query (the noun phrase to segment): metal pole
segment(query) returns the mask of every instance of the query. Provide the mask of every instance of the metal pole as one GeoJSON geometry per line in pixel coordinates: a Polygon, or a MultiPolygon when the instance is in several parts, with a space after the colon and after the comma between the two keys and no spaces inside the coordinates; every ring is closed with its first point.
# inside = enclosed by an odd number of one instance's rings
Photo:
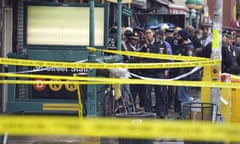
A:
{"type": "MultiPolygon", "coordinates": [[[[95,41],[95,36],[94,21],[94,7],[95,3],[94,0],[91,0],[90,3],[90,12],[89,10],[90,14],[90,36],[89,34],[90,40],[90,46],[94,46],[95,44],[94,45],[95,41]]],[[[93,53],[92,51],[91,53],[93,53]]]]}
{"type": "MultiPolygon", "coordinates": [[[[88,85],[87,92],[87,116],[90,117],[96,117],[97,110],[96,95],[96,85],[88,85]]],[[[89,45],[92,47],[94,47],[95,43],[95,39],[94,22],[94,7],[95,3],[94,0],[90,0],[89,4],[90,6],[90,12],[89,10],[90,17],[90,30],[89,41],[89,45]]],[[[96,55],[94,51],[90,51],[89,53],[88,60],[90,62],[96,62],[96,55]]],[[[89,69],[88,74],[89,78],[90,77],[96,76],[96,70],[94,69],[89,69]]]]}
{"type": "MultiPolygon", "coordinates": [[[[131,26],[131,17],[129,15],[128,20],[128,26],[132,27],[131,26]]],[[[131,3],[129,3],[128,6],[129,9],[131,9],[131,3]]]]}
{"type": "Polygon", "coordinates": [[[117,6],[118,4],[117,19],[118,20],[117,27],[117,50],[121,50],[121,45],[122,37],[121,33],[122,29],[122,0],[118,0],[117,3],[118,1],[117,6]]]}
{"type": "MultiPolygon", "coordinates": [[[[3,33],[3,26],[4,18],[3,20],[4,16],[3,18],[4,10],[4,1],[1,1],[0,4],[0,56],[3,57],[3,37],[2,39],[3,33]]],[[[0,85],[0,101],[1,99],[0,106],[0,112],[4,111],[3,110],[4,101],[2,100],[4,100],[3,89],[3,85],[0,85]]],[[[3,65],[1,65],[0,68],[1,72],[5,71],[3,69],[3,65]]]]}
{"type": "Polygon", "coordinates": [[[192,25],[192,9],[189,9],[189,25],[192,25]]]}
{"type": "MultiPolygon", "coordinates": [[[[221,0],[215,0],[214,9],[213,27],[212,48],[212,57],[210,58],[215,59],[223,60],[222,59],[221,51],[222,47],[222,21],[223,5],[223,1],[221,0]]],[[[219,68],[222,68],[221,67],[221,65],[219,65],[219,68]]],[[[218,69],[220,70],[221,70],[221,69],[218,69]]]]}
{"type": "MultiPolygon", "coordinates": [[[[214,0],[215,4],[214,5],[214,12],[213,25],[212,44],[212,54],[211,59],[220,60],[222,60],[222,56],[221,52],[222,46],[222,22],[223,4],[223,0],[214,0]]],[[[212,88],[211,91],[211,102],[217,104],[217,108],[219,109],[218,114],[220,111],[220,88],[212,88]]],[[[220,80],[221,70],[221,64],[220,64],[212,67],[212,72],[211,70],[212,76],[212,81],[218,81],[220,80]]]]}
{"type": "Polygon", "coordinates": [[[197,31],[199,28],[199,21],[200,13],[198,9],[196,12],[196,26],[195,27],[197,31]]]}

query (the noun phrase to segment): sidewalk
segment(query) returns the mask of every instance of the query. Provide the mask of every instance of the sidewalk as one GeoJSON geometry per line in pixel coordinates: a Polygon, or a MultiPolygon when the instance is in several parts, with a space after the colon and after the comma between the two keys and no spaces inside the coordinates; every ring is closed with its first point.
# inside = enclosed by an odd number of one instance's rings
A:
{"type": "MultiPolygon", "coordinates": [[[[119,144],[118,139],[100,140],[99,138],[95,138],[71,137],[65,137],[67,136],[60,137],[52,136],[54,137],[46,136],[33,136],[29,137],[23,136],[10,136],[12,137],[8,137],[8,139],[7,144],[119,144]]],[[[184,142],[180,141],[161,140],[156,140],[152,143],[155,144],[184,144],[184,142]]]]}

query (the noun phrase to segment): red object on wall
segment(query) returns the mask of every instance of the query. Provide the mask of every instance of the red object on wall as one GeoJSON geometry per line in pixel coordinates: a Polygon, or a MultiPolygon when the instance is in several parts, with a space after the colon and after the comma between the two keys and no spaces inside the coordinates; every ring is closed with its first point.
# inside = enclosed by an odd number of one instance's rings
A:
{"type": "Polygon", "coordinates": [[[33,87],[36,91],[42,91],[46,89],[46,84],[42,84],[40,83],[41,81],[45,81],[45,79],[40,78],[36,78],[35,81],[39,81],[39,83],[40,84],[34,84],[33,87]]]}

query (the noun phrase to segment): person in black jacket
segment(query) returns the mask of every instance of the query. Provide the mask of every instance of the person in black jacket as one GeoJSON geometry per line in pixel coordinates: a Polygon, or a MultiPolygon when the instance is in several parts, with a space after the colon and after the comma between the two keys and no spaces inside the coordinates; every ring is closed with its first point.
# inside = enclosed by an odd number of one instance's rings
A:
{"type": "MultiPolygon", "coordinates": [[[[117,27],[118,26],[114,25],[110,28],[109,32],[108,43],[108,49],[112,50],[116,50],[117,48],[117,27]]],[[[106,55],[110,55],[112,54],[108,54],[106,55]]]]}
{"type": "Polygon", "coordinates": [[[235,48],[232,44],[234,39],[234,36],[232,32],[228,32],[230,33],[226,34],[226,44],[223,44],[222,49],[222,72],[224,72],[232,74],[236,74],[236,75],[240,73],[240,57],[239,52],[236,47],[235,48]]]}
{"type": "MultiPolygon", "coordinates": [[[[152,112],[152,98],[151,94],[152,90],[153,87],[155,91],[156,103],[156,111],[157,115],[161,118],[164,118],[167,112],[166,108],[167,104],[167,102],[164,96],[163,95],[163,86],[155,85],[146,85],[145,88],[144,107],[146,112],[152,112]]],[[[161,40],[158,41],[155,36],[155,32],[149,27],[148,27],[144,29],[145,38],[145,42],[142,47],[142,52],[152,53],[167,54],[168,52],[168,50],[165,41],[161,39],[161,40]]],[[[145,77],[156,78],[167,78],[168,76],[168,69],[147,69],[142,71],[145,77]]],[[[163,60],[146,58],[142,60],[146,63],[167,62],[166,60],[163,60]]],[[[158,31],[162,34],[164,33],[162,31],[158,31]]]]}
{"type": "MultiPolygon", "coordinates": [[[[122,50],[125,51],[138,51],[139,49],[138,45],[139,41],[139,37],[137,32],[129,32],[127,36],[126,34],[127,38],[127,40],[122,42],[122,50]]],[[[136,57],[126,56],[124,56],[123,61],[123,62],[127,63],[132,62],[136,62],[136,57]]]]}
{"type": "MultiPolygon", "coordinates": [[[[127,39],[126,43],[124,40],[122,43],[122,50],[125,51],[131,51],[135,52],[140,51],[140,47],[139,42],[140,42],[140,38],[139,34],[135,31],[130,33],[127,35],[127,39]]],[[[140,104],[140,108],[143,101],[143,97],[145,96],[144,85],[131,84],[130,86],[130,90],[133,100],[134,105],[136,106],[136,105],[135,101],[137,96],[139,96],[140,104]]],[[[137,57],[128,56],[124,56],[123,61],[125,63],[137,63],[139,62],[139,58],[137,57]]],[[[129,71],[134,74],[141,75],[141,70],[135,69],[133,69],[129,71]]],[[[137,77],[131,76],[134,78],[136,78],[137,77]]]]}
{"type": "MultiPolygon", "coordinates": [[[[165,30],[165,38],[166,36],[165,41],[166,41],[171,45],[172,49],[172,54],[174,54],[177,48],[177,44],[173,42],[177,40],[175,39],[174,35],[174,31],[176,31],[172,28],[169,28],[165,30]]],[[[176,96],[176,87],[174,86],[167,86],[168,98],[168,104],[167,104],[169,109],[170,109],[174,108],[175,110],[175,103],[174,103],[176,96]]],[[[175,73],[174,69],[169,69],[169,78],[173,78],[177,76],[175,73]]]]}
{"type": "MultiPolygon", "coordinates": [[[[193,53],[194,47],[191,41],[190,40],[188,35],[186,31],[185,30],[181,30],[177,32],[176,37],[178,41],[179,46],[175,53],[176,55],[189,56],[193,56],[193,53]]],[[[178,86],[177,89],[178,103],[175,105],[179,108],[176,109],[180,116],[181,116],[181,103],[189,102],[190,100],[189,101],[190,95],[189,97],[188,87],[184,86],[178,86]]],[[[180,68],[179,67],[178,72],[179,75],[184,74],[190,71],[192,69],[188,68],[180,68]]],[[[181,80],[189,80],[189,77],[186,77],[181,80]]]]}
{"type": "MultiPolygon", "coordinates": [[[[236,47],[235,47],[232,45],[233,39],[234,38],[231,32],[226,30],[224,30],[222,34],[222,64],[221,66],[222,70],[221,70],[223,73],[238,74],[240,73],[240,54],[236,47]]],[[[211,57],[212,47],[212,42],[211,42],[207,44],[205,48],[205,57],[209,58],[211,57]]]]}

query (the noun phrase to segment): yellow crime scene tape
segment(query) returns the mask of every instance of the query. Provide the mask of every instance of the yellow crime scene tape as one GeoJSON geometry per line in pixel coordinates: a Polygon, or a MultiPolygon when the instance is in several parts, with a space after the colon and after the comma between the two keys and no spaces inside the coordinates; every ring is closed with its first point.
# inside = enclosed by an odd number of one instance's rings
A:
{"type": "Polygon", "coordinates": [[[25,66],[30,66],[37,67],[35,66],[42,67],[46,67],[65,68],[84,68],[103,69],[121,68],[136,69],[146,69],[165,68],[176,68],[187,67],[204,66],[208,66],[220,64],[220,60],[197,61],[191,62],[184,62],[164,63],[129,63],[125,64],[117,63],[80,63],[66,62],[46,61],[21,59],[5,58],[0,58],[0,64],[10,65],[25,66]]]}
{"type": "Polygon", "coordinates": [[[33,136],[37,135],[60,136],[81,136],[104,137],[129,138],[142,138],[146,139],[165,138],[177,139],[192,140],[220,141],[229,141],[236,142],[240,141],[240,123],[215,123],[199,121],[168,121],[153,119],[141,119],[137,118],[129,119],[122,118],[118,119],[114,118],[87,118],[79,119],[76,117],[66,117],[38,116],[0,116],[0,133],[4,133],[6,132],[10,135],[28,135],[33,136]]]}
{"type": "Polygon", "coordinates": [[[172,81],[168,80],[148,79],[127,79],[115,78],[95,77],[86,77],[66,76],[47,75],[31,74],[22,74],[4,73],[0,73],[0,76],[5,77],[30,78],[35,79],[33,78],[37,78],[52,79],[50,80],[41,81],[37,80],[36,81],[32,80],[0,80],[0,83],[11,84],[72,84],[76,85],[81,84],[140,84],[161,85],[180,86],[201,87],[224,88],[240,88],[240,83],[229,83],[213,81],[190,81],[176,80],[172,81]],[[67,80],[65,81],[58,81],[60,80],[67,80]]]}
{"type": "Polygon", "coordinates": [[[120,55],[124,55],[138,57],[147,58],[156,59],[171,60],[188,61],[198,61],[211,60],[208,58],[197,57],[191,56],[192,57],[188,56],[179,56],[175,55],[161,54],[152,53],[142,52],[125,51],[113,50],[106,50],[98,49],[91,47],[87,47],[88,50],[93,51],[99,51],[103,52],[116,54],[120,55]]]}
{"type": "MultiPolygon", "coordinates": [[[[110,137],[133,138],[166,138],[190,140],[222,141],[231,141],[235,142],[240,141],[240,124],[229,123],[223,124],[215,124],[208,122],[200,122],[168,121],[163,121],[151,119],[123,119],[97,118],[91,119],[87,118],[81,119],[70,117],[18,116],[0,116],[0,133],[5,133],[6,132],[11,135],[44,135],[85,136],[110,137]]],[[[207,81],[179,81],[157,80],[126,79],[112,78],[89,77],[67,76],[46,75],[24,74],[0,73],[0,76],[5,77],[27,78],[31,79],[38,78],[52,79],[50,80],[41,81],[29,80],[0,80],[0,83],[13,84],[73,84],[77,85],[82,84],[142,84],[165,85],[181,86],[210,87],[233,88],[240,88],[240,84],[234,83],[227,83],[207,81]]],[[[220,60],[213,60],[190,57],[171,57],[162,55],[161,59],[166,59],[190,61],[190,60],[195,62],[158,63],[125,64],[107,63],[109,64],[88,63],[56,62],[50,61],[30,60],[16,59],[0,58],[0,64],[23,66],[31,66],[65,68],[88,68],[101,69],[124,68],[133,69],[176,68],[184,67],[207,66],[220,64],[220,60]]],[[[161,56],[159,54],[153,55],[146,54],[144,57],[153,58],[161,56]]],[[[143,53],[127,53],[131,56],[143,56],[143,53]]],[[[124,54],[119,52],[116,54],[124,54]]]]}

